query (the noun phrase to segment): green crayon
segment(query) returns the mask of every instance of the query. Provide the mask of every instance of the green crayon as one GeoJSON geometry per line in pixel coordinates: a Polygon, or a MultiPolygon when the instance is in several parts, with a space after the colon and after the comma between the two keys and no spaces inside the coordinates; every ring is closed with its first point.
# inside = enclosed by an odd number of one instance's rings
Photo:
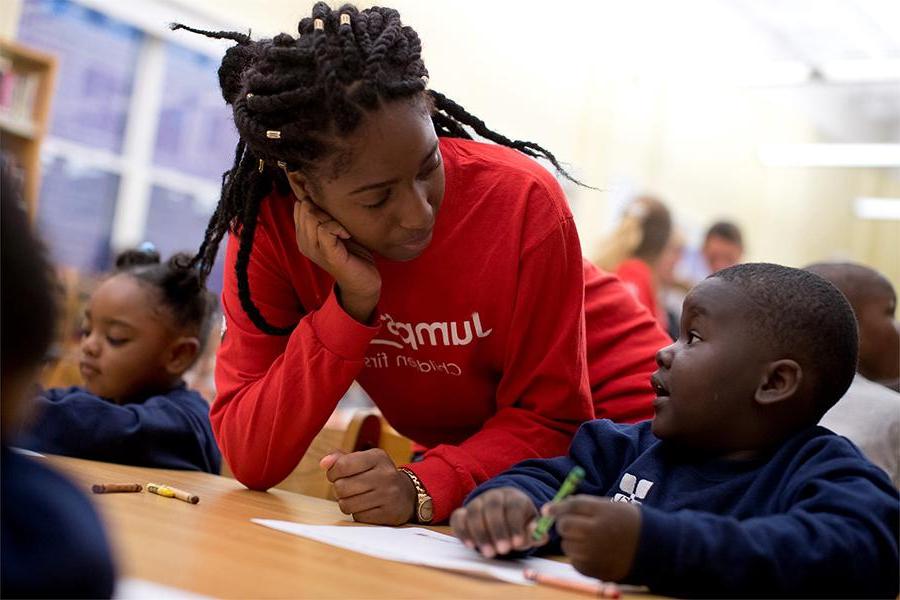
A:
{"type": "MultiPolygon", "coordinates": [[[[568,474],[562,485],[552,500],[553,504],[559,502],[574,492],[585,476],[584,470],[578,466],[574,466],[568,474]]],[[[533,541],[538,541],[547,533],[554,522],[554,517],[545,515],[540,517],[532,536],[533,541]]]]}

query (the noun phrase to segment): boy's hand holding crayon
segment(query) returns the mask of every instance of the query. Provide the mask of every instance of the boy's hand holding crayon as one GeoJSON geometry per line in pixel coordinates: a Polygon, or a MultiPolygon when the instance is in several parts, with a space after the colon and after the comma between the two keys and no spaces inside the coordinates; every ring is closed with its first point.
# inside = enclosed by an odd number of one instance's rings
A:
{"type": "MultiPolygon", "coordinates": [[[[608,498],[584,495],[576,495],[560,501],[548,503],[542,507],[541,514],[555,518],[556,532],[560,535],[562,549],[575,568],[583,574],[608,581],[619,581],[629,574],[637,549],[641,524],[640,510],[633,504],[611,502],[608,498]]],[[[463,543],[490,558],[547,544],[547,533],[534,541],[533,534],[537,526],[539,514],[531,500],[523,491],[510,487],[489,490],[453,513],[450,521],[454,533],[463,543]]]]}

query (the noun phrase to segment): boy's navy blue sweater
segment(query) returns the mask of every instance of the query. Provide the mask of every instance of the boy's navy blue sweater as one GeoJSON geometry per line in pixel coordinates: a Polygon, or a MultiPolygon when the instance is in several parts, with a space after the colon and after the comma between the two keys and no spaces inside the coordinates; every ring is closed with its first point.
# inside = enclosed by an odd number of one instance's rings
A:
{"type": "Polygon", "coordinates": [[[794,435],[766,458],[747,462],[703,458],[683,452],[652,435],[650,420],[636,425],[619,425],[603,419],[584,424],[574,437],[568,457],[523,462],[474,490],[467,501],[491,488],[514,486],[527,493],[538,507],[551,500],[571,468],[577,464],[587,471],[578,493],[610,497],[614,500],[641,503],[641,528],[638,548],[628,582],[649,586],[656,593],[680,596],[801,596],[896,597],[898,593],[898,528],[900,524],[900,498],[885,473],[867,461],[850,441],[818,426],[794,435]]]}
{"type": "Polygon", "coordinates": [[[45,390],[35,399],[37,419],[30,431],[19,444],[31,450],[88,459],[149,467],[204,471],[219,474],[221,466],[221,455],[211,430],[208,403],[196,392],[181,385],[164,395],[153,396],[140,403],[116,404],[76,387],[45,390]]]}
{"type": "Polygon", "coordinates": [[[5,598],[39,597],[54,598],[109,598],[113,593],[114,571],[108,544],[97,515],[87,498],[71,483],[38,462],[15,453],[3,446],[0,473],[0,593],[5,598]]]}

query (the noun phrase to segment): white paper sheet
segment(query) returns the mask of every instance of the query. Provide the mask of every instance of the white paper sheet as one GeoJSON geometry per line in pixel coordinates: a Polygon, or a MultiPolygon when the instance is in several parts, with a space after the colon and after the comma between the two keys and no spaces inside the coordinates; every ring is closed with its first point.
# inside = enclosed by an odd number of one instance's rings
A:
{"type": "Polygon", "coordinates": [[[145,580],[133,578],[127,578],[117,581],[113,596],[113,600],[159,600],[164,598],[168,600],[211,600],[210,597],[193,593],[188,591],[145,580]]]}
{"type": "Polygon", "coordinates": [[[532,557],[513,560],[488,559],[465,547],[457,538],[422,528],[399,528],[372,526],[317,526],[277,520],[251,519],[255,523],[287,533],[329,544],[377,558],[467,573],[522,585],[534,585],[523,576],[523,569],[530,568],[542,573],[581,582],[597,583],[596,579],[586,577],[578,573],[571,565],[545,559],[532,557]]]}
{"type": "Polygon", "coordinates": [[[46,458],[46,455],[31,450],[17,447],[10,447],[11,451],[17,454],[37,458],[46,458]]]}

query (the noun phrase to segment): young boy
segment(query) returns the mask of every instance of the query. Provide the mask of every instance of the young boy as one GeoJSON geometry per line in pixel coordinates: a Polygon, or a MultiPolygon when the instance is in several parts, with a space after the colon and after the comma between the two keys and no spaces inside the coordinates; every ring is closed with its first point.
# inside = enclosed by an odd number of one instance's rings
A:
{"type": "Polygon", "coordinates": [[[542,509],[557,519],[551,539],[582,573],[603,579],[646,585],[655,593],[683,596],[818,596],[895,597],[898,592],[898,531],[900,512],[897,492],[882,471],[868,462],[849,441],[815,425],[850,385],[857,360],[857,328],[849,303],[830,283],[812,273],[770,264],[746,264],[724,269],[696,286],[685,299],[679,340],[657,353],[655,419],[635,425],[618,425],[602,419],[584,424],[573,441],[568,457],[526,461],[476,489],[450,520],[455,534],[487,557],[530,548],[537,510],[550,501],[571,468],[579,464],[587,473],[578,495],[542,509]]]}
{"type": "Polygon", "coordinates": [[[822,418],[820,425],[848,438],[874,463],[886,471],[896,487],[900,487],[900,392],[896,391],[900,377],[900,324],[895,318],[897,296],[890,282],[874,269],[861,265],[849,263],[816,263],[805,268],[827,279],[845,295],[853,308],[859,327],[859,358],[857,372],[850,387],[842,398],[822,418]]]}
{"type": "Polygon", "coordinates": [[[880,384],[900,394],[900,324],[896,317],[897,295],[891,283],[884,275],[866,266],[852,263],[815,263],[805,269],[823,277],[833,284],[846,296],[854,311],[859,325],[860,339],[858,373],[870,381],[880,384]]]}
{"type": "Polygon", "coordinates": [[[88,500],[74,485],[36,459],[28,458],[10,449],[18,426],[29,410],[28,391],[33,385],[43,358],[53,338],[57,308],[53,299],[54,280],[43,248],[34,235],[6,167],[0,164],[0,254],[2,265],[2,312],[0,332],[2,415],[2,447],[0,451],[0,587],[1,597],[110,597],[113,591],[114,573],[109,547],[98,516],[88,500]]]}

